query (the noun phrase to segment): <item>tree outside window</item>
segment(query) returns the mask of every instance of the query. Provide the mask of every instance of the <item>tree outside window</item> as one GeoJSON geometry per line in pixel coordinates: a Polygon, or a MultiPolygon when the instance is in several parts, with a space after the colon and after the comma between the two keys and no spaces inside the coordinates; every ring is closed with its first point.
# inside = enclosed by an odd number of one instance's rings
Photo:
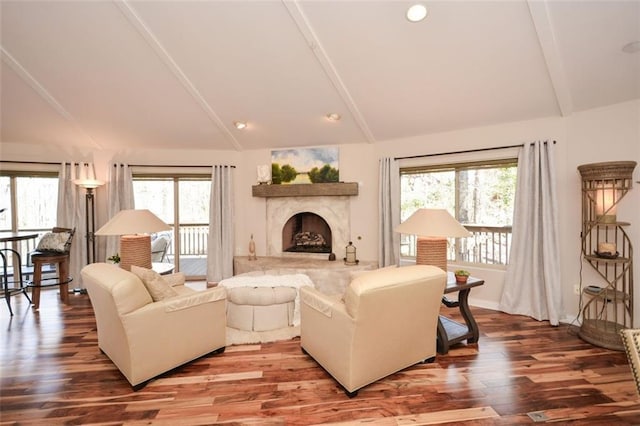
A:
{"type": "MultiPolygon", "coordinates": [[[[511,240],[511,230],[516,184],[517,165],[515,160],[505,162],[496,162],[465,164],[405,169],[401,170],[401,221],[406,220],[417,208],[442,208],[448,211],[474,235],[470,238],[458,239],[451,239],[448,257],[450,261],[502,265],[507,264],[511,240]]],[[[402,240],[401,255],[407,257],[415,257],[415,236],[404,235],[402,240]]]]}

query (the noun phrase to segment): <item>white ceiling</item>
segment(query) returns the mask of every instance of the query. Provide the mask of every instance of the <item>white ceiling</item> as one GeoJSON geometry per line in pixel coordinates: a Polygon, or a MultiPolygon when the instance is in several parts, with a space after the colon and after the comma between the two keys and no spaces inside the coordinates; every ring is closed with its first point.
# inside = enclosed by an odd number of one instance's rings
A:
{"type": "Polygon", "coordinates": [[[409,1],[49,1],[1,1],[1,142],[71,145],[93,149],[152,148],[242,150],[373,142],[464,128],[551,116],[568,116],[573,112],[640,98],[640,53],[624,53],[621,47],[640,38],[640,1],[515,0],[511,1],[423,1],[430,11],[426,21],[410,24],[404,17],[409,1]],[[343,119],[335,124],[325,120],[326,113],[339,112],[343,119]],[[249,128],[239,132],[233,125],[234,120],[247,120],[249,128]]]}

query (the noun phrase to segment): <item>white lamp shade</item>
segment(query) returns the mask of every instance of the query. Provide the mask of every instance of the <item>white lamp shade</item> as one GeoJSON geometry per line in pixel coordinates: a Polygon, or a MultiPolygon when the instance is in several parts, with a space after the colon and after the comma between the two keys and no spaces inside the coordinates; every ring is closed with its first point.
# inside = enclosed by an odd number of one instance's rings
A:
{"type": "Polygon", "coordinates": [[[98,230],[94,235],[123,235],[152,233],[169,230],[172,228],[147,209],[139,209],[137,210],[131,209],[129,210],[122,210],[116,214],[113,218],[98,230]]]}
{"type": "Polygon", "coordinates": [[[418,209],[405,221],[396,227],[394,231],[404,234],[411,234],[424,237],[468,237],[472,234],[465,228],[447,211],[443,209],[418,209]]]}
{"type": "Polygon", "coordinates": [[[94,189],[105,184],[103,181],[96,179],[95,170],[93,164],[88,163],[84,163],[80,168],[78,178],[73,181],[75,185],[88,189],[94,189]]]}
{"type": "Polygon", "coordinates": [[[73,181],[76,185],[86,189],[94,189],[104,184],[104,182],[99,180],[93,179],[77,179],[73,181]]]}

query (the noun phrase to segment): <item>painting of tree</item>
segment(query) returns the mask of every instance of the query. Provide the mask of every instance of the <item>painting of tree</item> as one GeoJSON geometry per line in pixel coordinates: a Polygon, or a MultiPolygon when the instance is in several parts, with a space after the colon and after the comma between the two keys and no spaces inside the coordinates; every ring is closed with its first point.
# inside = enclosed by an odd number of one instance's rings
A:
{"type": "Polygon", "coordinates": [[[302,149],[272,150],[272,184],[302,184],[315,183],[338,182],[339,178],[338,155],[338,148],[306,148],[302,149]]]}

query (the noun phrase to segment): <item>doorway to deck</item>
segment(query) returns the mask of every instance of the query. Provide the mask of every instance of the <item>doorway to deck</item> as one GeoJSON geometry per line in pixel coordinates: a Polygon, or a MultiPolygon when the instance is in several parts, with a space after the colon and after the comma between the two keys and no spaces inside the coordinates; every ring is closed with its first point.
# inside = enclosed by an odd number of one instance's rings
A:
{"type": "MultiPolygon", "coordinates": [[[[198,176],[134,175],[133,180],[135,209],[148,209],[172,227],[168,234],[170,241],[162,261],[173,263],[176,271],[184,272],[188,280],[201,280],[206,278],[207,252],[207,246],[209,227],[209,204],[211,185],[211,175],[198,176]]],[[[151,236],[161,238],[167,235],[151,236]]]]}

